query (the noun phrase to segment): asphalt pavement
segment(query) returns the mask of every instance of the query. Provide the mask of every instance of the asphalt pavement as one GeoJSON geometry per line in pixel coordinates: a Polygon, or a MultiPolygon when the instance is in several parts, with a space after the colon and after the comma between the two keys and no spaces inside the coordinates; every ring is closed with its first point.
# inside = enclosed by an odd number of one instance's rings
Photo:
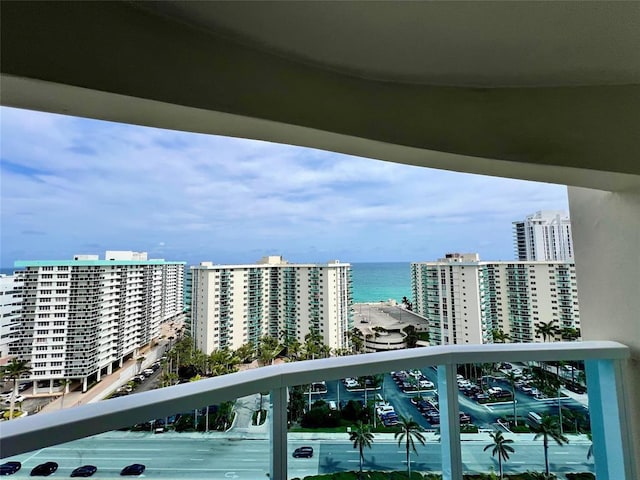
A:
{"type": "MultiPolygon", "coordinates": [[[[46,461],[56,461],[60,466],[54,477],[66,476],[79,465],[91,464],[97,466],[98,470],[93,479],[117,478],[121,468],[128,464],[139,463],[146,465],[145,478],[166,479],[264,479],[269,469],[271,444],[265,432],[243,433],[175,433],[155,434],[144,432],[110,432],[17,456],[9,460],[22,461],[23,467],[12,479],[26,479],[33,467],[46,461]]],[[[359,465],[358,452],[348,439],[348,433],[334,434],[288,434],[288,469],[290,478],[322,473],[357,470],[359,465]],[[290,455],[298,446],[313,446],[314,457],[295,459],[290,455]]],[[[375,434],[372,449],[365,449],[365,470],[402,470],[406,468],[406,452],[390,434],[375,434]]],[[[572,436],[569,444],[564,446],[550,445],[551,471],[562,473],[573,471],[593,471],[593,463],[586,460],[586,453],[590,443],[585,436],[572,436]]],[[[533,441],[533,435],[522,434],[514,436],[506,435],[517,440],[513,445],[515,452],[504,466],[507,472],[541,470],[545,467],[542,440],[533,441]]],[[[485,445],[491,443],[487,434],[463,435],[462,458],[465,472],[486,472],[498,465],[488,452],[483,451],[485,445]]],[[[412,469],[422,471],[441,471],[441,454],[437,436],[433,434],[426,434],[426,446],[417,445],[418,455],[411,454],[412,469]]]]}

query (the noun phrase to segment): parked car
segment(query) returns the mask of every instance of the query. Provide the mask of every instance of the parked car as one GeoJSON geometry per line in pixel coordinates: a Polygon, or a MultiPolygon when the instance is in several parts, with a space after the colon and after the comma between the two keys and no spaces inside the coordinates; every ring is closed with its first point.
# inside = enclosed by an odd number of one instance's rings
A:
{"type": "Polygon", "coordinates": [[[9,462],[3,463],[0,467],[0,475],[11,475],[15,473],[21,469],[21,463],[16,461],[11,461],[9,462]]]}
{"type": "MultiPolygon", "coordinates": [[[[19,395],[17,396],[16,396],[14,401],[15,403],[19,403],[23,402],[26,398],[24,396],[20,395],[19,395]]],[[[10,405],[11,401],[11,397],[9,397],[3,402],[7,405],[10,405]]]]}
{"type": "Polygon", "coordinates": [[[38,465],[32,469],[30,475],[33,476],[48,476],[53,473],[58,469],[58,464],[55,462],[47,462],[38,465]]]}
{"type": "Polygon", "coordinates": [[[141,475],[145,470],[145,465],[141,464],[133,464],[126,466],[121,470],[120,475],[123,476],[134,476],[141,475]]]}
{"type": "Polygon", "coordinates": [[[309,458],[313,457],[313,448],[309,446],[303,446],[305,447],[300,447],[295,449],[293,453],[293,457],[296,458],[309,458]]]}
{"type": "Polygon", "coordinates": [[[421,380],[420,379],[419,384],[420,388],[428,389],[432,389],[435,387],[434,383],[429,380],[423,380],[425,379],[421,380]]]}
{"type": "Polygon", "coordinates": [[[97,467],[93,465],[84,465],[77,468],[72,471],[70,476],[73,477],[89,477],[93,475],[97,471],[97,467]]]}

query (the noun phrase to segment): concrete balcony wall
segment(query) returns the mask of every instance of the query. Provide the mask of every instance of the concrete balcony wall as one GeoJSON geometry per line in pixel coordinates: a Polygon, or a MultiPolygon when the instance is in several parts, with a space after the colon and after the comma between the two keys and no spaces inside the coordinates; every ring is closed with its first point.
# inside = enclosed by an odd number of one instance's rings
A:
{"type": "MultiPolygon", "coordinates": [[[[640,193],[635,191],[627,192],[607,192],[578,188],[569,188],[569,196],[575,252],[577,278],[580,296],[582,335],[584,340],[607,339],[622,341],[630,347],[631,359],[625,364],[623,387],[629,407],[627,414],[633,451],[640,452],[640,193]]],[[[640,455],[635,454],[636,472],[640,473],[640,455]]]]}

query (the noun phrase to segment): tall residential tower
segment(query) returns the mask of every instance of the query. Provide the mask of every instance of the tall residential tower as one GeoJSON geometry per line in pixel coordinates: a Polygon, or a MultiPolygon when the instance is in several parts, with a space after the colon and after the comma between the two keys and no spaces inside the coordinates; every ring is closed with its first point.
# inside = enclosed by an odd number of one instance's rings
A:
{"type": "Polygon", "coordinates": [[[433,262],[411,263],[413,309],[428,319],[431,342],[437,344],[472,344],[493,343],[493,331],[501,331],[510,336],[513,342],[539,342],[544,340],[535,330],[539,324],[554,321],[557,328],[569,332],[576,332],[580,327],[580,320],[575,268],[573,263],[560,261],[538,262],[531,261],[491,262],[480,261],[478,254],[459,254],[455,253],[433,262]]]}
{"type": "Polygon", "coordinates": [[[534,214],[528,215],[524,221],[513,222],[515,251],[517,259],[521,261],[529,260],[536,261],[573,261],[574,253],[571,226],[569,214],[563,211],[539,211],[534,214]]]}
{"type": "Polygon", "coordinates": [[[77,255],[70,261],[16,261],[16,290],[22,299],[17,340],[10,344],[10,354],[30,362],[32,380],[49,380],[50,389],[56,379],[80,379],[86,391],[89,376],[99,381],[103,373],[111,373],[113,368],[122,365],[123,359],[136,354],[138,349],[148,344],[159,335],[159,326],[162,322],[181,318],[183,311],[183,288],[184,262],[167,262],[163,260],[147,260],[147,253],[141,252],[106,251],[105,260],[99,260],[97,255],[77,255]]]}
{"type": "Polygon", "coordinates": [[[332,348],[346,348],[348,344],[347,334],[352,325],[351,312],[351,264],[335,261],[324,264],[290,264],[280,256],[269,256],[252,265],[216,265],[208,261],[192,268],[192,294],[191,325],[195,346],[208,354],[217,349],[226,348],[236,349],[246,343],[257,344],[261,336],[267,335],[281,339],[296,339],[303,342],[306,335],[312,332],[319,334],[325,344],[332,348]]]}

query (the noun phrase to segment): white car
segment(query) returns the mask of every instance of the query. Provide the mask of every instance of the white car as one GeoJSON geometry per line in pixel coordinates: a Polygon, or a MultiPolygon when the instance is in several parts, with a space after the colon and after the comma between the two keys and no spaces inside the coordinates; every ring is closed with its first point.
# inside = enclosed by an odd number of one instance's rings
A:
{"type": "Polygon", "coordinates": [[[434,383],[428,380],[420,380],[419,383],[419,387],[421,388],[428,389],[432,389],[435,387],[434,383]]]}
{"type": "MultiPolygon", "coordinates": [[[[16,396],[14,401],[15,403],[19,403],[23,402],[26,398],[24,396],[20,395],[19,395],[17,396],[16,396]]],[[[11,395],[4,400],[4,402],[6,405],[10,405],[11,401],[11,395]]]]}

